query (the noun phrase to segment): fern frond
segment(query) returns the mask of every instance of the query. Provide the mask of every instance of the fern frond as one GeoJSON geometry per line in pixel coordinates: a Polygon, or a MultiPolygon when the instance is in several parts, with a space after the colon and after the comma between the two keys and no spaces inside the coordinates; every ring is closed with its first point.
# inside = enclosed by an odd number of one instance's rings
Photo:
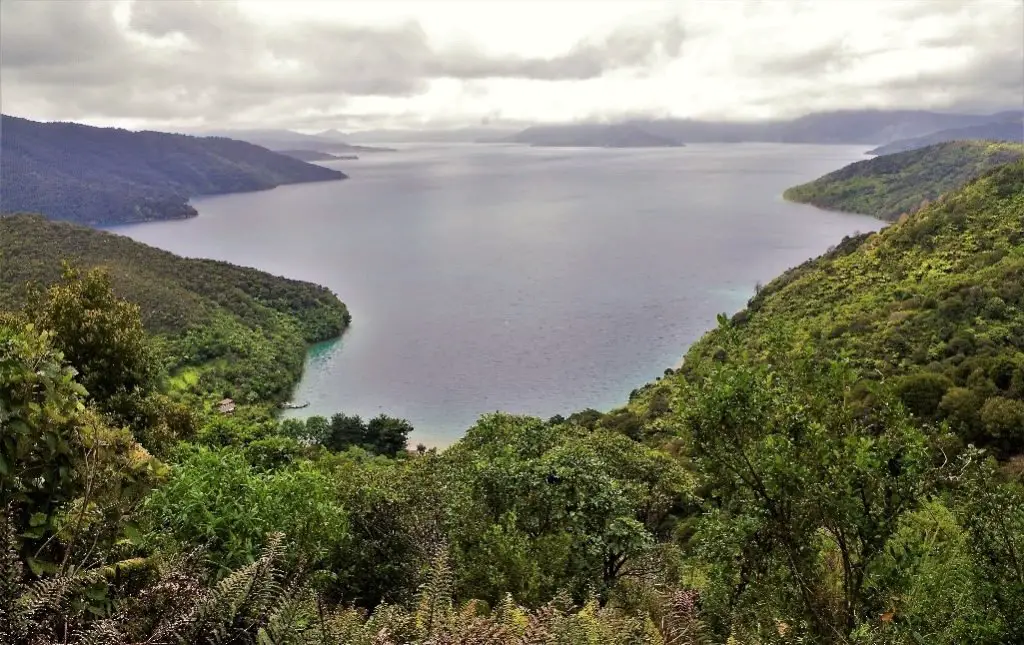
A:
{"type": "Polygon", "coordinates": [[[454,584],[454,577],[450,566],[446,548],[441,548],[435,556],[431,565],[427,582],[421,586],[415,616],[415,623],[420,635],[426,637],[432,635],[435,631],[444,626],[450,618],[453,610],[453,602],[452,595],[454,584]]]}
{"type": "Polygon", "coordinates": [[[657,610],[660,615],[658,619],[659,630],[666,645],[704,645],[710,642],[708,632],[705,626],[699,618],[698,603],[699,598],[696,591],[688,590],[678,590],[662,598],[657,610]]]}

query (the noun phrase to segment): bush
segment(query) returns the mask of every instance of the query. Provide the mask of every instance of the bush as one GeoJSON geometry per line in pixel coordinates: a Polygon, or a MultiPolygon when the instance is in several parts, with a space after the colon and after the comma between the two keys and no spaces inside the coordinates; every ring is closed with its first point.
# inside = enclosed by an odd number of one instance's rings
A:
{"type": "Polygon", "coordinates": [[[259,472],[252,467],[239,452],[229,449],[212,449],[198,446],[174,470],[168,484],[154,492],[146,502],[146,521],[151,531],[183,544],[208,547],[212,562],[223,568],[231,568],[254,561],[268,534],[286,529],[292,544],[292,553],[313,565],[325,565],[348,538],[347,514],[335,499],[332,480],[307,462],[273,472],[259,472]]]}
{"type": "Polygon", "coordinates": [[[994,441],[1005,454],[1012,454],[1024,450],[1024,402],[1000,397],[994,397],[987,400],[980,410],[980,419],[988,436],[994,441]]]}
{"type": "Polygon", "coordinates": [[[897,381],[896,388],[897,395],[910,412],[916,416],[926,419],[934,417],[944,396],[952,385],[950,379],[944,375],[928,372],[919,372],[902,378],[897,381]]]}

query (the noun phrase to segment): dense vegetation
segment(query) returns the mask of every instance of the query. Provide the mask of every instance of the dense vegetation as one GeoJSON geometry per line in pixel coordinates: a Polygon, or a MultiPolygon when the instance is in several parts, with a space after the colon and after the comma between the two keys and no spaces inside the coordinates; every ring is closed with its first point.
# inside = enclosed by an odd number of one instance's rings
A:
{"type": "Polygon", "coordinates": [[[228,139],[93,127],[72,123],[42,123],[4,115],[0,127],[0,212],[40,212],[52,218],[93,225],[191,217],[197,213],[187,202],[191,196],[269,189],[282,184],[345,178],[342,172],[308,164],[245,142],[228,139]]]}
{"type": "Polygon", "coordinates": [[[898,140],[871,150],[866,154],[884,155],[911,150],[949,141],[983,140],[1024,143],[1024,124],[1019,113],[1009,116],[1004,120],[954,129],[943,130],[915,138],[898,140]]]}
{"type": "Polygon", "coordinates": [[[15,307],[31,300],[33,287],[52,284],[61,277],[63,261],[80,270],[104,267],[116,294],[140,305],[143,325],[151,334],[174,394],[204,394],[209,398],[234,397],[241,403],[278,402],[286,399],[300,376],[307,345],[338,336],[350,320],[345,306],[325,288],[217,261],[186,259],[115,234],[89,229],[68,223],[49,221],[38,215],[0,216],[0,306],[15,307]]]}
{"type": "Polygon", "coordinates": [[[889,378],[907,410],[923,421],[945,423],[965,441],[984,445],[1007,457],[1024,452],[1024,160],[998,168],[960,190],[944,196],[903,223],[878,233],[845,240],[837,249],[788,272],[762,289],[725,329],[711,333],[691,349],[686,365],[703,365],[723,349],[719,346],[730,333],[742,339],[744,350],[759,353],[782,337],[787,351],[809,352],[844,361],[866,378],[889,378]]]}
{"type": "Polygon", "coordinates": [[[879,645],[1023,642],[1024,638],[1024,487],[1014,455],[1021,453],[1024,421],[1018,416],[1024,345],[1024,160],[993,171],[877,235],[857,238],[777,279],[691,350],[683,367],[633,394],[629,407],[605,415],[591,410],[546,420],[500,414],[486,415],[447,451],[405,450],[408,423],[385,416],[367,421],[346,415],[279,422],[268,416],[212,414],[163,400],[161,368],[137,307],[116,297],[100,274],[69,275],[0,321],[0,504],[8,510],[0,529],[0,641],[15,643],[94,643],[566,644],[822,643],[879,645]],[[977,426],[961,424],[960,411],[972,411],[977,395],[977,426]]]}
{"type": "Polygon", "coordinates": [[[789,200],[809,204],[828,209],[861,213],[892,221],[949,191],[958,188],[993,167],[1024,157],[1024,145],[991,142],[955,141],[854,163],[811,182],[785,190],[784,197],[789,200]]]}

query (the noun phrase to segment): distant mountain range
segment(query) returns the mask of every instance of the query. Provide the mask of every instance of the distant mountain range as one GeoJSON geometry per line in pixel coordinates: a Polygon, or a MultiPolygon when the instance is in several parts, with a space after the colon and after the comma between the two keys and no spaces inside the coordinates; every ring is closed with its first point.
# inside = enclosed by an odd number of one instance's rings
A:
{"type": "Polygon", "coordinates": [[[360,153],[395,152],[395,148],[375,147],[349,144],[345,139],[346,135],[336,130],[329,130],[316,134],[306,134],[285,129],[256,129],[252,130],[211,130],[192,133],[207,136],[227,137],[249,142],[275,151],[292,150],[305,150],[329,153],[360,153]]]}
{"type": "Polygon", "coordinates": [[[277,150],[278,153],[308,162],[324,161],[343,160],[357,160],[359,156],[353,155],[337,155],[311,150],[277,150]]]}
{"type": "MultiPolygon", "coordinates": [[[[456,128],[378,129],[355,131],[341,135],[349,142],[377,144],[378,143],[459,143],[492,142],[500,141],[520,131],[526,125],[518,127],[502,126],[473,126],[456,128]]],[[[337,130],[327,131],[339,134],[337,130]]]]}
{"type": "Polygon", "coordinates": [[[0,212],[39,212],[51,218],[91,225],[112,224],[191,217],[197,213],[187,200],[194,196],[269,189],[282,184],[343,179],[346,175],[338,171],[307,163],[246,142],[229,139],[86,126],[73,123],[43,123],[4,115],[0,117],[0,212]]]}
{"type": "Polygon", "coordinates": [[[958,140],[985,140],[1020,143],[1024,141],[1024,122],[1018,114],[1014,120],[998,121],[959,128],[942,130],[919,137],[899,140],[871,150],[866,154],[879,155],[885,155],[924,147],[943,142],[958,140]]]}
{"type": "Polygon", "coordinates": [[[651,132],[643,126],[629,123],[621,124],[579,124],[571,126],[532,126],[503,140],[507,142],[522,143],[534,146],[563,147],[595,147],[618,148],[655,147],[676,147],[684,145],[677,138],[651,132]]]}
{"type": "MultiPolygon", "coordinates": [[[[355,145],[390,143],[516,143],[535,146],[650,147],[676,146],[691,143],[769,142],[780,143],[879,145],[926,136],[940,131],[979,127],[1022,118],[1019,110],[990,115],[943,113],[919,110],[841,110],[815,113],[792,119],[763,121],[716,121],[668,118],[637,118],[608,122],[587,121],[570,123],[481,125],[453,128],[377,129],[343,132],[333,128],[312,135],[282,129],[205,131],[199,134],[215,134],[248,141],[275,150],[307,150],[331,153],[377,152],[394,149],[355,145]]],[[[967,132],[963,138],[980,138],[967,132]]],[[[1008,140],[1012,132],[997,138],[1008,140]]]]}
{"type": "Polygon", "coordinates": [[[610,142],[635,141],[640,145],[652,145],[661,140],[666,146],[686,143],[761,142],[785,143],[874,145],[926,135],[941,130],[978,126],[1007,118],[1005,114],[989,115],[950,114],[913,110],[848,110],[816,113],[789,120],[750,122],[721,122],[684,119],[635,119],[613,124],[572,123],[529,127],[503,140],[537,146],[603,146],[610,142]]]}

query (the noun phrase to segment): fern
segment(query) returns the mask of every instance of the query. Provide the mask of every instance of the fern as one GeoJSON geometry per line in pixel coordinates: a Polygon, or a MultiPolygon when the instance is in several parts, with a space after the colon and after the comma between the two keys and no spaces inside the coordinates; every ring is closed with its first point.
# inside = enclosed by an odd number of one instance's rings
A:
{"type": "Polygon", "coordinates": [[[433,560],[427,582],[421,586],[420,590],[415,619],[416,627],[423,636],[428,636],[434,633],[439,626],[444,626],[450,618],[453,610],[452,594],[454,582],[453,576],[449,562],[446,548],[442,547],[438,551],[433,560]]]}
{"type": "Polygon", "coordinates": [[[703,623],[699,620],[698,611],[698,597],[697,592],[690,590],[680,590],[662,597],[656,611],[659,615],[658,626],[665,645],[704,645],[710,642],[707,630],[703,623]]]}
{"type": "Polygon", "coordinates": [[[9,513],[4,513],[0,520],[0,643],[15,643],[23,634],[27,633],[29,626],[28,618],[20,601],[24,571],[18,551],[14,528],[9,513]]]}

